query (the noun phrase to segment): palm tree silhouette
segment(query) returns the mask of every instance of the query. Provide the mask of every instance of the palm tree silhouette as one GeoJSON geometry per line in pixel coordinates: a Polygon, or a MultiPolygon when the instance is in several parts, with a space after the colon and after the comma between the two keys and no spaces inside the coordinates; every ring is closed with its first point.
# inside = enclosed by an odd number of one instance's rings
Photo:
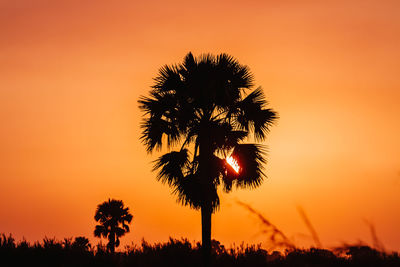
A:
{"type": "Polygon", "coordinates": [[[273,110],[266,108],[267,103],[261,88],[253,89],[253,76],[247,66],[242,65],[230,55],[224,54],[217,55],[205,54],[196,58],[189,52],[180,65],[164,65],[159,71],[149,96],[141,96],[138,103],[145,116],[141,126],[143,130],[141,138],[149,153],[156,149],[160,151],[164,144],[170,149],[177,148],[161,156],[155,161],[154,170],[159,170],[157,179],[173,188],[179,203],[201,211],[203,253],[207,264],[211,250],[211,216],[218,208],[220,203],[217,188],[221,183],[225,192],[230,192],[233,186],[240,188],[254,188],[260,185],[264,177],[263,168],[265,150],[261,145],[253,143],[247,145],[241,142],[248,137],[256,141],[263,141],[277,115],[273,110]],[[225,160],[229,154],[241,167],[237,173],[225,160]]]}
{"type": "Polygon", "coordinates": [[[119,238],[130,231],[128,224],[130,223],[133,217],[130,213],[129,208],[124,206],[123,201],[119,200],[110,199],[102,203],[97,206],[96,212],[94,218],[100,224],[95,226],[94,235],[96,237],[101,237],[108,238],[109,241],[107,245],[107,249],[112,253],[114,253],[116,247],[118,247],[120,243],[119,238]]]}

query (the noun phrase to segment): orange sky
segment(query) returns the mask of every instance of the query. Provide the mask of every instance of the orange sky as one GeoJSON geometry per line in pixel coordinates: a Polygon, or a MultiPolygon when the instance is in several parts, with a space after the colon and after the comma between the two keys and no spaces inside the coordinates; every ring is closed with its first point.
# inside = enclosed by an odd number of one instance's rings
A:
{"type": "Polygon", "coordinates": [[[90,1],[0,0],[0,232],[11,233],[18,239],[24,237],[32,241],[48,236],[60,238],[83,235],[93,238],[95,206],[109,197],[121,199],[133,210],[132,232],[122,239],[124,245],[144,238],[149,241],[164,241],[170,236],[200,240],[200,213],[176,204],[169,188],[156,181],[151,162],[158,155],[147,155],[144,146],[139,142],[141,114],[137,106],[137,97],[147,93],[160,65],[180,62],[187,52],[227,52],[251,68],[256,78],[256,83],[264,88],[272,107],[279,112],[280,120],[273,128],[266,143],[269,147],[268,180],[257,190],[244,190],[222,195],[221,209],[213,218],[213,237],[227,244],[266,242],[257,219],[235,203],[236,199],[248,203],[261,212],[300,246],[312,244],[308,231],[295,207],[300,206],[306,211],[324,246],[329,247],[359,240],[372,243],[366,220],[374,224],[379,238],[388,250],[400,250],[400,104],[400,80],[397,73],[400,68],[400,1],[353,1],[237,1],[120,1],[116,4],[106,1],[90,1]]]}

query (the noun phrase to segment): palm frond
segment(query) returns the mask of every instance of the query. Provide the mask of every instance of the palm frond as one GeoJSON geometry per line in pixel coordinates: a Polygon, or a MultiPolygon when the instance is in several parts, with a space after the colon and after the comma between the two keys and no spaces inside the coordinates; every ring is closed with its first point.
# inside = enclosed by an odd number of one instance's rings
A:
{"type": "Polygon", "coordinates": [[[165,154],[159,157],[155,162],[153,169],[153,171],[160,169],[158,174],[157,179],[164,183],[166,183],[171,186],[176,183],[184,177],[184,173],[183,172],[189,163],[189,153],[187,149],[183,149],[179,151],[173,151],[165,154]]]}
{"type": "Polygon", "coordinates": [[[167,143],[168,147],[170,147],[178,142],[180,138],[180,134],[179,130],[175,124],[162,118],[158,117],[151,117],[144,121],[141,126],[143,129],[142,136],[140,137],[142,141],[145,145],[148,152],[152,152],[155,148],[160,150],[162,146],[162,141],[163,135],[167,135],[167,143]]]}
{"type": "Polygon", "coordinates": [[[197,61],[196,59],[190,51],[185,57],[182,64],[179,66],[181,66],[180,71],[181,75],[185,76],[184,77],[189,73],[193,72],[197,67],[197,61]]]}
{"type": "Polygon", "coordinates": [[[130,228],[129,225],[125,224],[123,224],[122,227],[125,231],[125,232],[129,233],[127,232],[130,232],[130,228]]]}
{"type": "MultiPolygon", "coordinates": [[[[221,181],[222,179],[223,190],[227,193],[229,193],[231,191],[234,184],[239,177],[239,173],[228,163],[226,159],[225,159],[223,163],[224,168],[224,172],[221,181]]],[[[234,160],[238,161],[235,158],[234,159],[234,160]]],[[[232,155],[230,156],[233,158],[232,155]]]]}
{"type": "Polygon", "coordinates": [[[251,88],[254,84],[254,78],[248,66],[239,64],[239,62],[231,56],[227,54],[220,54],[217,59],[217,64],[220,69],[224,71],[227,75],[225,76],[230,83],[232,88],[243,89],[247,89],[251,88]]]}
{"type": "Polygon", "coordinates": [[[255,140],[261,141],[265,139],[266,135],[269,131],[269,129],[278,117],[276,113],[272,109],[268,109],[264,108],[267,104],[266,98],[261,88],[261,86],[252,92],[235,106],[233,113],[236,113],[236,119],[238,127],[241,129],[254,132],[255,140]]]}
{"type": "Polygon", "coordinates": [[[170,93],[163,93],[165,92],[160,93],[155,91],[151,91],[151,97],[141,96],[138,101],[139,105],[139,108],[145,112],[144,114],[154,117],[161,117],[167,115],[167,113],[175,109],[177,104],[177,100],[174,94],[170,93]]]}
{"type": "Polygon", "coordinates": [[[124,224],[126,223],[130,223],[132,221],[133,217],[132,213],[131,215],[129,209],[130,208],[127,208],[123,209],[123,212],[121,216],[120,222],[124,224]]]}
{"type": "Polygon", "coordinates": [[[179,91],[182,86],[182,82],[180,73],[179,72],[179,67],[175,65],[170,66],[166,65],[165,65],[159,69],[159,75],[155,78],[154,79],[155,83],[152,87],[158,91],[156,92],[162,92],[179,91]]]}
{"type": "Polygon", "coordinates": [[[234,130],[232,125],[226,121],[218,120],[213,120],[209,126],[209,130],[212,134],[213,151],[214,149],[220,152],[229,150],[235,146],[241,141],[248,136],[248,132],[241,130],[234,130]]]}
{"type": "Polygon", "coordinates": [[[210,158],[206,167],[208,175],[214,186],[218,186],[220,183],[219,178],[223,176],[225,172],[225,160],[218,157],[219,156],[212,155],[210,158]]]}
{"type": "Polygon", "coordinates": [[[118,237],[116,237],[115,243],[115,247],[119,247],[120,243],[120,241],[118,237]]]}
{"type": "Polygon", "coordinates": [[[95,226],[94,235],[96,237],[102,237],[106,238],[108,234],[108,233],[106,229],[103,225],[97,225],[95,226]]]}
{"type": "Polygon", "coordinates": [[[115,233],[116,237],[120,237],[124,235],[126,232],[130,232],[128,231],[127,231],[124,229],[120,227],[116,227],[115,229],[115,233]]]}
{"type": "Polygon", "coordinates": [[[265,155],[266,153],[265,148],[258,144],[239,144],[233,149],[232,156],[237,160],[240,167],[240,170],[235,181],[237,187],[241,187],[243,188],[248,187],[253,188],[258,187],[266,176],[263,171],[263,164],[266,164],[265,155]]]}
{"type": "Polygon", "coordinates": [[[214,212],[219,208],[220,202],[216,188],[213,184],[207,184],[201,179],[197,173],[195,174],[189,174],[187,175],[175,185],[175,190],[174,188],[173,194],[177,195],[177,202],[183,204],[181,205],[189,206],[194,209],[200,209],[204,203],[210,203],[214,212]]]}

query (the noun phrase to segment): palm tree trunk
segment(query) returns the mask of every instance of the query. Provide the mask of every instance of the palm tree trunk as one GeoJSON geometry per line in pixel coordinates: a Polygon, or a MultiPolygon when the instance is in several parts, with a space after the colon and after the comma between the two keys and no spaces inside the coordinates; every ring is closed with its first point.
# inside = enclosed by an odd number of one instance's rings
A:
{"type": "Polygon", "coordinates": [[[209,194],[208,188],[212,187],[212,181],[210,175],[209,163],[208,162],[213,154],[211,148],[208,118],[207,118],[201,122],[200,136],[199,153],[199,167],[202,183],[203,195],[203,202],[201,206],[202,235],[202,250],[204,266],[209,267],[211,264],[211,222],[212,208],[211,197],[207,194],[209,194]]]}
{"type": "Polygon", "coordinates": [[[110,235],[110,239],[109,241],[110,247],[109,247],[111,254],[114,254],[115,250],[115,232],[111,232],[110,235]]]}
{"type": "Polygon", "coordinates": [[[210,266],[211,256],[211,221],[212,211],[211,207],[212,206],[207,203],[206,203],[201,207],[201,211],[202,233],[202,252],[203,256],[204,266],[210,266]]]}

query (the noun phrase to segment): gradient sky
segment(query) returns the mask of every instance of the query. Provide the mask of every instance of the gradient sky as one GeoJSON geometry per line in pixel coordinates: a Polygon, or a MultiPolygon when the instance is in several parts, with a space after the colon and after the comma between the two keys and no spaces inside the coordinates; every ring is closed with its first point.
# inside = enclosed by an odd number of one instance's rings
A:
{"type": "Polygon", "coordinates": [[[239,242],[268,244],[258,220],[235,201],[243,201],[260,211],[301,247],[313,244],[308,231],[295,207],[302,206],[326,248],[360,240],[373,244],[366,220],[374,225],[378,236],[388,250],[400,250],[400,78],[400,2],[371,0],[301,1],[140,1],[0,0],[0,232],[11,233],[18,239],[38,240],[46,236],[60,238],[83,235],[93,240],[95,206],[108,198],[122,199],[133,212],[134,218],[130,233],[122,239],[122,244],[137,243],[143,238],[150,242],[167,240],[169,236],[201,240],[200,213],[178,205],[169,188],[156,181],[151,162],[158,154],[148,155],[139,140],[141,115],[137,103],[138,97],[147,93],[158,70],[164,64],[179,63],[189,50],[196,54],[227,52],[250,67],[256,78],[256,84],[263,87],[272,108],[279,112],[280,118],[265,143],[269,148],[267,171],[268,179],[256,190],[243,190],[221,195],[221,209],[213,218],[213,237],[227,245],[239,242]]]}

